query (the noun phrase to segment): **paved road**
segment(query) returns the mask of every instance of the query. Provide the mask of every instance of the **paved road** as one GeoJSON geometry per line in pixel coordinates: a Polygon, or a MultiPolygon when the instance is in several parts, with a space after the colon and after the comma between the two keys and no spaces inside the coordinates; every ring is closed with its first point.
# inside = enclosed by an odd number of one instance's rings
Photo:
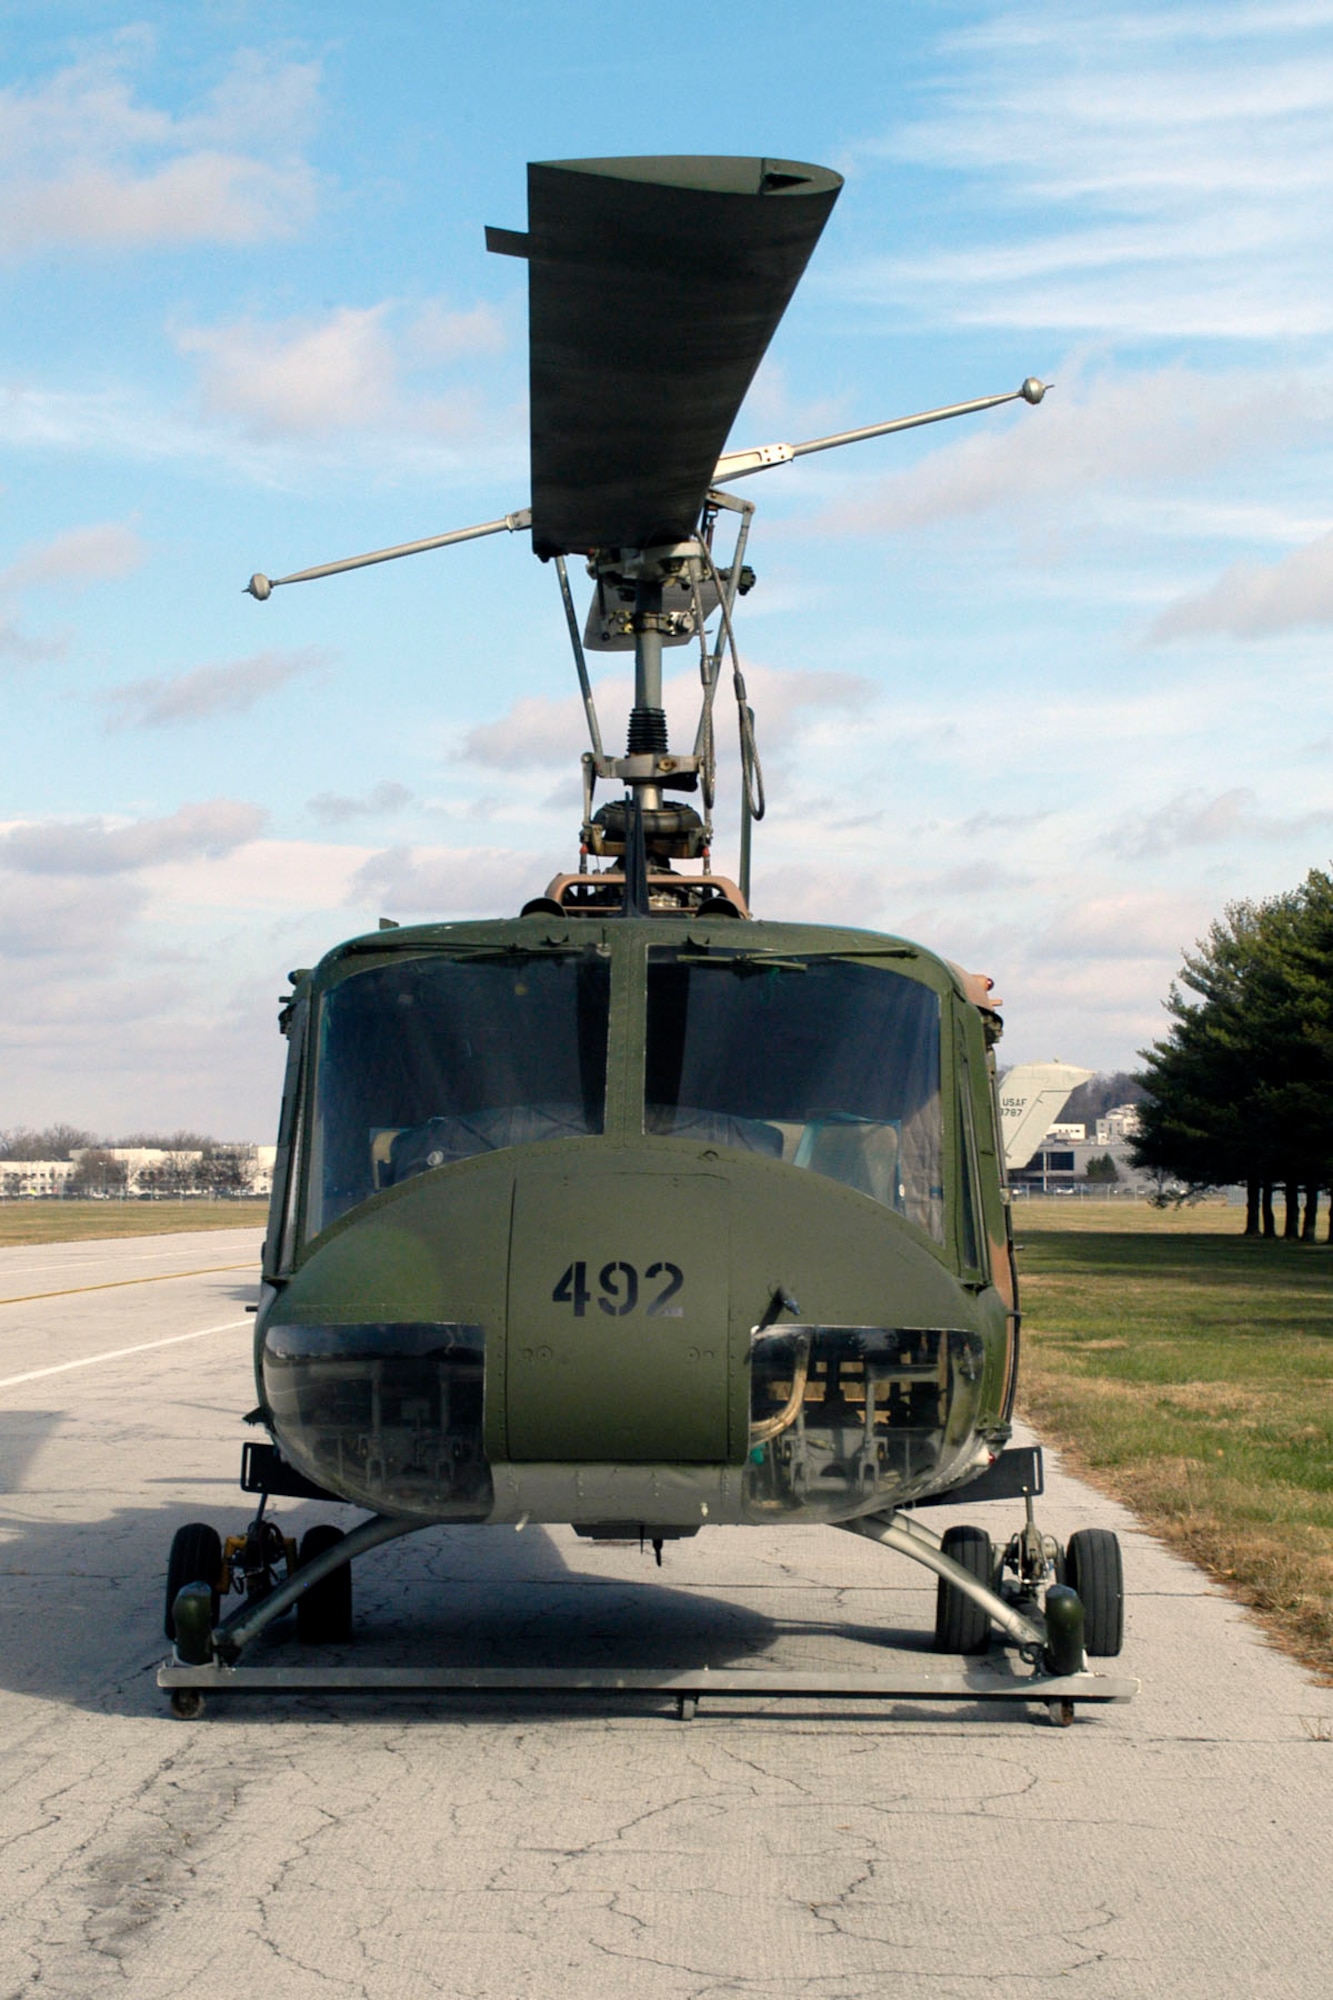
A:
{"type": "MultiPolygon", "coordinates": [[[[688,1725],[661,1711],[598,1713],[567,1699],[457,1708],[364,1700],[218,1704],[201,1723],[171,1721],[155,1686],[165,1554],[174,1527],[195,1516],[239,1526],[237,1418],[252,1401],[247,1347],[257,1232],[0,1252],[0,1325],[0,1603],[0,1997],[169,2000],[201,1989],[328,2000],[575,2000],[602,1994],[659,2000],[849,2000],[903,1994],[994,2000],[1320,1996],[1330,1991],[1333,1696],[1274,1653],[1231,1605],[1095,1494],[1056,1474],[1046,1517],[1060,1535],[1097,1522],[1126,1532],[1131,1601],[1125,1667],[1145,1684],[1132,1707],[1083,1712],[1068,1731],[1016,1710],[705,1710],[688,1725]]],[[[589,1548],[564,1530],[434,1531],[367,1556],[358,1576],[360,1657],[617,1661],[922,1666],[932,1592],[915,1567],[832,1530],[714,1530],[670,1550],[660,1571],[634,1547],[589,1548]]],[[[319,1511],[287,1503],[283,1520],[299,1529],[319,1511]]]]}

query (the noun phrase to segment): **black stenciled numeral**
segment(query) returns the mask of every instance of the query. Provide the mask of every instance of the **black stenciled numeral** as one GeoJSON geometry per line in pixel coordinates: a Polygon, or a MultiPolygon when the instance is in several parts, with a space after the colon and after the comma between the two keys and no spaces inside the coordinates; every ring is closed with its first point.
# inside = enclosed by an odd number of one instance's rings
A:
{"type": "Polygon", "coordinates": [[[552,1294],[553,1302],[572,1305],[575,1318],[584,1316],[590,1296],[586,1282],[586,1262],[578,1261],[570,1265],[556,1286],[552,1294]]]}
{"type": "Polygon", "coordinates": [[[668,1275],[669,1281],[663,1291],[647,1306],[647,1317],[683,1317],[683,1307],[672,1307],[668,1303],[680,1290],[683,1284],[683,1272],[673,1263],[656,1262],[648,1268],[646,1275],[649,1280],[668,1275]]]}
{"type": "MultiPolygon", "coordinates": [[[[611,1260],[599,1271],[597,1304],[602,1312],[614,1318],[632,1315],[640,1305],[640,1280],[636,1266],[624,1260],[611,1260]]],[[[659,1260],[647,1268],[645,1281],[666,1280],[664,1286],[646,1305],[646,1317],[682,1318],[685,1311],[681,1305],[670,1303],[682,1289],[684,1278],[681,1268],[673,1262],[659,1260]]],[[[570,1306],[575,1317],[585,1317],[593,1295],[588,1286],[586,1260],[575,1260],[569,1265],[550,1295],[554,1303],[570,1306]]]]}
{"type": "Polygon", "coordinates": [[[638,1274],[633,1265],[622,1261],[605,1264],[598,1277],[602,1293],[598,1300],[600,1310],[611,1316],[623,1317],[633,1312],[638,1302],[638,1274]],[[624,1281],[624,1298],[620,1297],[620,1286],[616,1273],[622,1273],[624,1281]]]}

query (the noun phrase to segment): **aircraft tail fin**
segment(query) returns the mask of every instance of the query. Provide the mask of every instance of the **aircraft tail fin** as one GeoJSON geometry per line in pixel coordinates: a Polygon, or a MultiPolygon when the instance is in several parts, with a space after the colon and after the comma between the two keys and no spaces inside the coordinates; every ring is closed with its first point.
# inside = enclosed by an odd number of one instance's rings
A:
{"type": "Polygon", "coordinates": [[[1095,1073],[1088,1070],[1054,1060],[1049,1062],[1018,1065],[1006,1074],[999,1087],[1003,1147],[1007,1171],[1023,1168],[1036,1152],[1049,1127],[1057,1120],[1071,1093],[1095,1073]]]}

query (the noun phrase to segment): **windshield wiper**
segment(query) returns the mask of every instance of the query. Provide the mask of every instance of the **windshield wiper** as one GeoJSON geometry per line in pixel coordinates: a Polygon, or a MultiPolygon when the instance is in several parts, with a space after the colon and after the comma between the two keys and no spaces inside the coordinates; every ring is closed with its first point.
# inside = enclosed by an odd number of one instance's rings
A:
{"type": "Polygon", "coordinates": [[[769,970],[777,970],[804,973],[809,965],[801,959],[756,950],[717,954],[704,951],[694,952],[683,948],[678,956],[678,962],[693,968],[727,970],[739,975],[747,975],[769,970]]]}
{"type": "Polygon", "coordinates": [[[343,949],[343,955],[391,954],[396,953],[428,958],[466,958],[472,963],[508,962],[557,956],[587,954],[603,958],[609,956],[610,947],[606,943],[583,938],[534,940],[504,944],[493,941],[454,939],[437,942],[405,938],[396,941],[391,934],[380,934],[349,942],[343,949]]]}
{"type": "Polygon", "coordinates": [[[694,967],[712,966],[745,973],[769,970],[804,972],[814,965],[835,963],[846,959],[915,959],[920,955],[914,947],[857,947],[791,955],[780,954],[759,948],[749,951],[710,951],[706,948],[681,948],[677,962],[694,967]]]}

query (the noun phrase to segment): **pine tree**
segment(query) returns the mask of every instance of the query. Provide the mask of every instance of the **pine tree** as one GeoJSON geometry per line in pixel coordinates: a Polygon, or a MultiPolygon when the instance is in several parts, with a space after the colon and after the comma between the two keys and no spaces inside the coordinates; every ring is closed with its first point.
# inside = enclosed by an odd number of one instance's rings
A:
{"type": "Polygon", "coordinates": [[[1134,1146],[1136,1163],[1176,1177],[1193,1191],[1241,1180],[1248,1185],[1247,1233],[1274,1234],[1273,1189],[1281,1185],[1286,1195],[1285,1235],[1313,1234],[1318,1191],[1333,1182],[1333,877],[1313,869],[1301,888],[1265,901],[1233,903],[1189,956],[1165,1003],[1174,1020],[1168,1035],[1144,1053],[1142,1125],[1134,1146]],[[1300,1216],[1300,1191],[1305,1190],[1305,1223],[1300,1216]]]}

